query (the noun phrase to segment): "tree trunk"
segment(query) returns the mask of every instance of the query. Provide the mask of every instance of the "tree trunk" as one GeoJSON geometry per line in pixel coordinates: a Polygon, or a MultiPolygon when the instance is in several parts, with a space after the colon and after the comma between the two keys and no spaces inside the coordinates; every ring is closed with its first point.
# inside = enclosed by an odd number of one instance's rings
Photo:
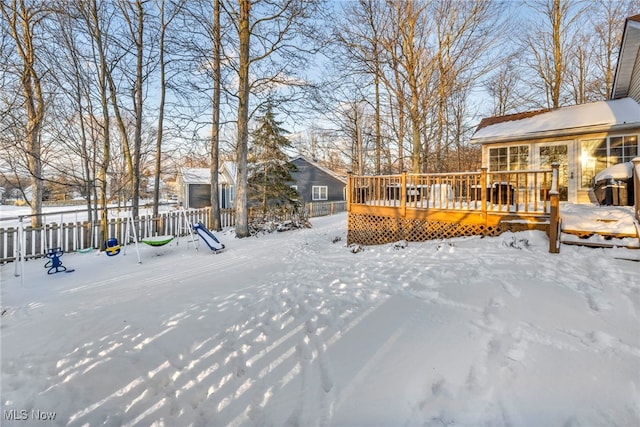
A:
{"type": "Polygon", "coordinates": [[[237,163],[236,192],[236,236],[241,238],[249,236],[248,221],[247,194],[248,187],[247,183],[248,175],[247,167],[249,100],[250,95],[249,74],[250,59],[249,55],[250,37],[250,28],[249,21],[251,4],[250,0],[239,0],[240,10],[238,26],[239,40],[239,79],[238,102],[238,136],[236,158],[237,163]]]}
{"type": "Polygon", "coordinates": [[[143,90],[143,68],[144,44],[143,40],[144,36],[144,12],[142,4],[140,0],[136,0],[137,19],[138,27],[135,35],[136,53],[136,79],[134,91],[135,131],[134,140],[133,167],[132,176],[133,180],[132,185],[132,216],[136,219],[139,215],[140,184],[141,180],[140,164],[141,160],[142,136],[143,102],[144,97],[143,90]]]}
{"type": "Polygon", "coordinates": [[[24,97],[25,113],[27,122],[25,132],[27,165],[30,176],[30,181],[32,193],[29,202],[32,214],[31,223],[34,228],[41,225],[43,187],[41,141],[40,136],[44,119],[45,105],[45,100],[42,92],[41,81],[36,69],[36,56],[34,41],[35,36],[33,32],[37,20],[36,13],[41,11],[32,7],[28,7],[22,2],[18,3],[14,0],[9,4],[3,2],[0,6],[2,13],[9,24],[9,32],[22,62],[20,77],[20,86],[24,97]]]}
{"type": "Polygon", "coordinates": [[[214,0],[213,33],[213,77],[214,81],[213,89],[212,110],[211,147],[210,164],[211,186],[211,206],[209,222],[210,226],[213,230],[219,231],[222,229],[221,225],[219,195],[219,132],[221,84],[221,40],[220,17],[220,0],[214,0]]]}
{"type": "Polygon", "coordinates": [[[161,24],[159,39],[160,95],[155,152],[154,184],[153,203],[153,218],[158,218],[159,214],[160,192],[160,183],[162,160],[162,146],[163,134],[164,112],[166,97],[166,92],[165,51],[165,38],[167,25],[165,18],[165,1],[162,0],[160,4],[160,14],[161,24]]]}

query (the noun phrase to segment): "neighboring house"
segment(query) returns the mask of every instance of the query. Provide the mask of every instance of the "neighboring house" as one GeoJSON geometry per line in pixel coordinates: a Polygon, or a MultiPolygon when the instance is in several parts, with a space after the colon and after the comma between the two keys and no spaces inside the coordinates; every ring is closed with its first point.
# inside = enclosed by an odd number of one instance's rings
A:
{"type": "MultiPolygon", "coordinates": [[[[346,180],[330,170],[301,156],[291,159],[291,163],[295,165],[297,170],[291,174],[294,181],[290,184],[298,193],[302,203],[329,201],[344,201],[346,196],[346,180]]],[[[210,172],[208,168],[181,168],[176,181],[176,189],[179,195],[179,200],[186,208],[199,208],[210,206],[210,172]]],[[[234,208],[236,169],[234,162],[224,162],[219,171],[220,201],[221,209],[234,208]]]]}
{"type": "MultiPolygon", "coordinates": [[[[211,206],[211,189],[210,168],[180,168],[176,181],[176,190],[178,197],[178,201],[187,208],[201,208],[211,206]]],[[[219,187],[219,203],[221,209],[230,209],[234,208],[235,191],[234,193],[236,171],[235,164],[231,162],[224,162],[219,169],[218,181],[219,187]]]]}
{"type": "Polygon", "coordinates": [[[296,171],[291,173],[293,180],[292,187],[296,189],[300,197],[300,201],[304,203],[327,201],[342,201],[346,200],[346,179],[340,176],[334,172],[302,156],[297,156],[289,161],[296,166],[296,171]]]}
{"type": "Polygon", "coordinates": [[[482,119],[470,142],[482,145],[482,165],[492,171],[547,169],[553,161],[560,163],[560,199],[579,203],[593,201],[593,187],[595,175],[609,166],[631,160],[639,155],[640,115],[640,59],[638,52],[640,45],[640,15],[635,15],[626,20],[617,68],[610,100],[565,107],[482,119]]]}

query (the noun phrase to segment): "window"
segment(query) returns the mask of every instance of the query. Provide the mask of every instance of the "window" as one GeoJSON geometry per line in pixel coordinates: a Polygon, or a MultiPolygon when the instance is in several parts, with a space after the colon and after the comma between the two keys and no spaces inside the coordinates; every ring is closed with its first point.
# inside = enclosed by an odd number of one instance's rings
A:
{"type": "Polygon", "coordinates": [[[508,164],[507,166],[508,147],[503,147],[499,148],[491,148],[489,151],[489,169],[493,171],[502,171],[507,170],[508,164]]]}
{"type": "Polygon", "coordinates": [[[298,199],[299,194],[298,193],[298,185],[290,185],[290,188],[295,194],[291,196],[293,201],[297,201],[298,199]]]}
{"type": "Polygon", "coordinates": [[[529,146],[516,146],[514,147],[509,147],[510,154],[509,161],[509,170],[524,170],[528,169],[529,159],[529,146]]]}
{"type": "Polygon", "coordinates": [[[596,174],[607,167],[607,139],[593,139],[591,140],[585,140],[581,141],[581,188],[588,188],[592,187],[594,183],[593,180],[596,174]]]}
{"type": "Polygon", "coordinates": [[[633,135],[634,136],[609,137],[609,144],[610,148],[609,155],[609,165],[612,165],[631,161],[638,153],[638,147],[637,136],[633,135]]]}
{"type": "Polygon", "coordinates": [[[594,184],[594,179],[595,175],[607,167],[613,165],[630,161],[637,156],[639,151],[637,135],[622,136],[585,140],[581,140],[581,184],[582,188],[591,188],[594,184]]]}
{"type": "Polygon", "coordinates": [[[328,187],[326,186],[313,186],[312,189],[312,200],[327,200],[328,198],[328,187]]]}
{"type": "Polygon", "coordinates": [[[528,170],[529,158],[529,147],[525,145],[523,146],[517,146],[494,148],[490,148],[489,153],[489,170],[494,171],[521,170],[528,170]]]}

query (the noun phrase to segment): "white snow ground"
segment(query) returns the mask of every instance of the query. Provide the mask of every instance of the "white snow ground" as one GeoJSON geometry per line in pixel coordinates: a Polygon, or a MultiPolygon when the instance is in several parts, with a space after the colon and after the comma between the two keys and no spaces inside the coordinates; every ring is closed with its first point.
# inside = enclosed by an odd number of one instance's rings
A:
{"type": "Polygon", "coordinates": [[[44,260],[27,261],[22,277],[14,277],[15,264],[1,266],[1,298],[2,426],[54,425],[69,426],[237,426],[252,425],[351,426],[355,425],[558,426],[636,426],[640,424],[640,271],[640,251],[563,246],[559,255],[548,254],[548,240],[542,232],[508,233],[496,238],[469,238],[369,247],[355,254],[346,245],[346,214],[313,219],[313,228],[236,240],[231,232],[217,234],[228,249],[215,255],[202,242],[197,253],[187,239],[159,248],[140,245],[142,264],[138,264],[134,246],[114,258],[101,254],[65,254],[61,261],[76,272],[46,275],[44,260]]]}

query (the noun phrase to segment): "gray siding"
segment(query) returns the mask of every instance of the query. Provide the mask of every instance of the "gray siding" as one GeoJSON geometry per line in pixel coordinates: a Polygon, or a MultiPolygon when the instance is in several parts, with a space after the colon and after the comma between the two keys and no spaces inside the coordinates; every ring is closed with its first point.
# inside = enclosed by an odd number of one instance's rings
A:
{"type": "Polygon", "coordinates": [[[640,55],[636,56],[629,89],[629,96],[635,100],[640,103],[640,55]]]}
{"type": "Polygon", "coordinates": [[[296,158],[291,162],[296,166],[297,171],[292,173],[292,177],[294,181],[293,185],[297,185],[297,191],[300,196],[300,200],[306,203],[313,202],[312,193],[313,186],[327,186],[327,201],[344,201],[344,190],[347,184],[321,169],[301,158],[296,158]]]}

